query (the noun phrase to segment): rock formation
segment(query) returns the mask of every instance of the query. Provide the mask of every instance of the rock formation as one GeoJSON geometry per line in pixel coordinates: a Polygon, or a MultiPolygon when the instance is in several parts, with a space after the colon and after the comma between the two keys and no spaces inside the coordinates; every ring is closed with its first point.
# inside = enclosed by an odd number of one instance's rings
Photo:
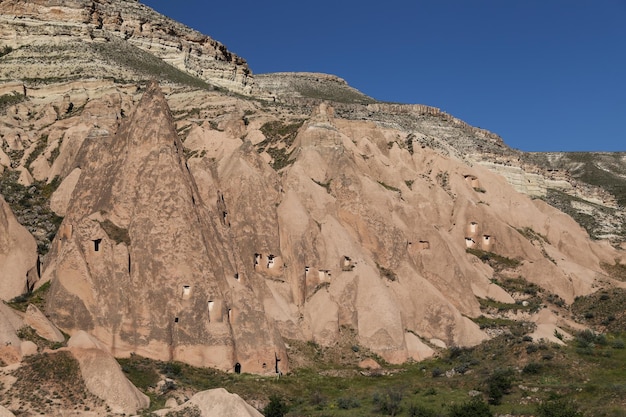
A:
{"type": "Polygon", "coordinates": [[[166,416],[170,413],[184,413],[191,415],[195,412],[200,413],[192,415],[198,415],[202,417],[262,417],[262,414],[243,400],[238,395],[229,393],[224,388],[218,388],[197,393],[187,402],[171,409],[158,410],[156,414],[162,416],[166,416]]]}
{"type": "Polygon", "coordinates": [[[77,161],[82,168],[55,246],[50,255],[54,261],[46,272],[52,279],[48,310],[54,322],[67,331],[87,330],[108,346],[115,355],[126,355],[132,352],[163,360],[181,360],[196,365],[232,369],[238,362],[246,371],[262,373],[273,369],[276,357],[282,358],[282,368],[287,369],[283,343],[273,324],[265,317],[254,281],[245,276],[240,269],[245,260],[233,248],[225,229],[220,223],[223,214],[209,210],[201,201],[217,197],[217,190],[212,190],[212,195],[201,195],[184,161],[182,144],[178,138],[166,101],[156,84],[151,84],[137,108],[115,136],[85,141],[77,161]]]}
{"type": "Polygon", "coordinates": [[[26,229],[18,223],[10,208],[1,195],[0,198],[0,300],[9,300],[22,294],[28,290],[28,273],[37,275],[37,265],[38,261],[36,243],[34,239],[26,229]]]}
{"type": "MultiPolygon", "coordinates": [[[[623,177],[624,156],[604,156],[593,160],[613,186],[602,188],[576,155],[527,155],[507,147],[500,136],[471,126],[431,106],[377,103],[335,76],[311,73],[263,75],[255,87],[245,62],[213,40],[161,16],[135,1],[9,1],[0,2],[0,38],[7,47],[0,58],[0,186],[17,217],[36,238],[43,266],[40,281],[35,244],[0,197],[0,298],[8,299],[51,281],[45,311],[26,313],[33,327],[48,315],[53,325],[73,335],[96,340],[98,347],[117,356],[139,355],[234,371],[271,374],[290,370],[287,345],[291,339],[333,346],[343,333],[355,334],[355,343],[393,363],[427,358],[446,346],[473,346],[493,335],[477,324],[480,315],[498,316],[483,306],[493,301],[513,306],[528,303],[526,295],[505,286],[507,278],[536,287],[563,305],[599,289],[625,285],[609,276],[607,266],[623,266],[623,202],[618,179],[623,177]],[[206,82],[251,95],[253,99],[212,89],[206,82]],[[568,216],[578,213],[595,222],[593,228],[568,216]],[[162,86],[145,82],[156,77],[162,86]]],[[[566,321],[539,305],[519,314],[537,324],[537,337],[548,337],[566,321]]],[[[0,316],[6,363],[14,363],[23,355],[14,317],[0,316]]],[[[60,335],[48,330],[46,337],[60,341],[60,335]]]]}
{"type": "Polygon", "coordinates": [[[69,350],[79,363],[82,378],[88,390],[95,395],[105,401],[113,413],[135,414],[140,410],[148,407],[150,403],[149,398],[138,390],[125,376],[120,366],[111,354],[101,349],[97,341],[90,340],[89,336],[79,331],[76,336],[68,341],[69,350]]]}
{"type": "Polygon", "coordinates": [[[115,1],[107,0],[102,1],[70,0],[58,2],[11,0],[0,3],[0,37],[5,45],[17,50],[13,57],[16,61],[4,62],[0,78],[13,80],[25,77],[43,80],[48,77],[84,78],[91,72],[105,77],[120,73],[116,67],[116,60],[133,61],[133,56],[121,57],[126,53],[132,54],[124,44],[138,48],[179,69],[214,84],[240,92],[251,92],[252,77],[245,60],[228,51],[224,45],[159,14],[144,5],[132,0],[115,1]],[[94,48],[105,56],[109,62],[103,68],[101,60],[93,61],[84,58],[80,67],[68,65],[67,58],[94,48]],[[24,73],[24,63],[18,62],[28,56],[37,64],[28,67],[28,72],[24,73]],[[17,18],[20,24],[14,24],[17,18]],[[54,43],[49,42],[54,37],[54,43]]]}
{"type": "Polygon", "coordinates": [[[392,363],[423,359],[434,353],[433,346],[474,345],[489,337],[470,319],[481,314],[478,298],[514,303],[515,299],[493,281],[495,271],[467,249],[515,260],[511,271],[570,302],[609,279],[600,266],[618,257],[610,246],[592,242],[579,226],[550,206],[514,191],[499,175],[423,147],[409,152],[402,132],[368,122],[337,119],[331,106],[322,104],[281,149],[289,163],[278,174],[250,141],[238,139],[240,128],[191,130],[184,145],[179,140],[164,96],[154,82],[149,86],[133,114],[124,120],[116,135],[85,140],[73,166],[81,169],[43,277],[52,281],[48,310],[54,322],[66,331],[88,330],[116,355],[135,353],[163,360],[181,360],[192,364],[246,372],[273,373],[278,359],[281,372],[289,369],[283,338],[309,340],[331,346],[345,327],[356,330],[359,342],[392,363]],[[185,149],[195,155],[185,162],[185,149]],[[532,236],[545,236],[539,243],[532,236]]]}

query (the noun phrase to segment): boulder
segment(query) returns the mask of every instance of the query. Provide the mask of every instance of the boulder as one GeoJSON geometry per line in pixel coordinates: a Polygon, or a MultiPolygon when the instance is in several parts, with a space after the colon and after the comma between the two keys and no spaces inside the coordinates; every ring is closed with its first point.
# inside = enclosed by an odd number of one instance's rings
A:
{"type": "Polygon", "coordinates": [[[197,393],[187,402],[176,407],[157,411],[156,414],[162,416],[168,415],[168,413],[190,413],[192,409],[200,413],[200,417],[264,417],[261,413],[253,407],[248,404],[236,394],[232,394],[222,388],[218,388],[197,393]]]}
{"type": "Polygon", "coordinates": [[[33,328],[39,336],[49,341],[56,342],[65,342],[65,337],[35,305],[29,303],[24,318],[25,324],[33,328]]]}
{"type": "Polygon", "coordinates": [[[140,410],[148,407],[150,403],[149,398],[138,390],[125,376],[119,364],[111,354],[102,350],[90,348],[86,349],[74,347],[70,347],[69,350],[79,363],[81,374],[87,388],[91,393],[104,400],[114,413],[118,413],[135,414],[140,410]]]}

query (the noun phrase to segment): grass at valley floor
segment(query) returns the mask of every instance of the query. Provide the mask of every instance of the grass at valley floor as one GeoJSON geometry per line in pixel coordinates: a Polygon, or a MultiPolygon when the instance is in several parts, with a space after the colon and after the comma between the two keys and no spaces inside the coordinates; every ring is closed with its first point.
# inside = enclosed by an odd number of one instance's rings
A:
{"type": "MultiPolygon", "coordinates": [[[[289,407],[286,416],[359,416],[368,415],[425,416],[457,416],[466,414],[453,414],[451,406],[470,403],[472,396],[484,403],[489,402],[490,411],[497,415],[542,416],[626,416],[626,350],[623,342],[626,334],[597,335],[590,332],[579,336],[564,346],[532,340],[527,336],[502,335],[472,349],[454,348],[442,352],[438,358],[397,366],[386,364],[378,371],[364,371],[353,365],[347,355],[358,355],[358,349],[342,351],[343,364],[311,360],[308,367],[299,368],[280,378],[244,374],[240,375],[193,367],[184,364],[158,362],[135,356],[120,361],[130,380],[150,394],[157,407],[177,391],[191,393],[212,388],[221,387],[238,394],[247,401],[258,406],[269,403],[269,397],[277,397],[289,407]],[[154,387],[163,374],[172,378],[176,388],[165,393],[157,392],[154,387]],[[562,412],[570,403],[583,414],[554,414],[555,410],[562,412]],[[536,413],[540,403],[552,404],[552,414],[536,413]]],[[[313,357],[332,350],[308,343],[305,347],[313,357]]]]}

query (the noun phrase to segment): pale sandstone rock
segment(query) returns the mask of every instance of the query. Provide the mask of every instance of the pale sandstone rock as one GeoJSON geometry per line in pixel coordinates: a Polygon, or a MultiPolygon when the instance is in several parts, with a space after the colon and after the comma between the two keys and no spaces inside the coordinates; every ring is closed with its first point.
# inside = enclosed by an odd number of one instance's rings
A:
{"type": "Polygon", "coordinates": [[[18,314],[5,304],[0,302],[0,346],[20,346],[20,340],[16,334],[19,329],[24,326],[23,319],[18,314]]]}
{"type": "Polygon", "coordinates": [[[278,355],[283,371],[288,369],[287,357],[279,333],[264,314],[262,305],[254,293],[266,290],[263,284],[251,279],[242,266],[246,263],[239,253],[233,252],[223,214],[208,211],[182,159],[182,146],[174,130],[172,119],[163,96],[156,85],[151,85],[141,103],[115,137],[105,136],[86,142],[79,156],[82,171],[65,216],[57,242],[51,253],[56,260],[46,272],[52,276],[48,310],[55,323],[67,331],[87,330],[117,355],[139,354],[161,360],[182,360],[197,366],[212,366],[231,371],[238,362],[244,372],[267,372],[262,363],[272,364],[278,355]],[[108,175],[102,176],[102,169],[107,169],[108,175]]]}
{"type": "Polygon", "coordinates": [[[364,369],[373,369],[371,370],[381,369],[381,368],[380,364],[373,359],[371,358],[367,358],[358,363],[359,368],[364,369]]]}
{"type": "Polygon", "coordinates": [[[72,195],[72,193],[78,181],[81,172],[80,168],[75,168],[70,174],[65,177],[59,186],[52,195],[50,199],[50,209],[60,216],[65,216],[68,205],[72,195]]]}
{"type": "Polygon", "coordinates": [[[87,332],[80,330],[73,334],[68,341],[66,345],[70,348],[85,349],[94,349],[106,351],[107,350],[106,346],[99,341],[94,337],[88,334],[87,332]]]}
{"type": "Polygon", "coordinates": [[[7,154],[1,149],[0,150],[0,165],[4,167],[10,167],[11,165],[11,160],[7,154]]]}
{"type": "Polygon", "coordinates": [[[15,417],[15,415],[4,407],[2,406],[0,406],[0,417],[15,417]]]}
{"type": "Polygon", "coordinates": [[[82,377],[88,390],[95,395],[104,400],[114,413],[122,413],[133,414],[142,409],[148,407],[150,402],[148,397],[137,389],[125,376],[120,366],[113,356],[109,353],[98,349],[92,349],[70,348],[70,351],[79,363],[82,377]]]}
{"type": "Polygon", "coordinates": [[[172,397],[171,397],[167,399],[165,403],[165,408],[174,408],[178,406],[178,403],[176,399],[172,397]]]}
{"type": "Polygon", "coordinates": [[[19,184],[27,187],[32,185],[34,181],[34,179],[30,173],[28,169],[27,169],[23,167],[19,169],[20,174],[19,174],[18,181],[17,181],[19,184]]]}
{"type": "Polygon", "coordinates": [[[37,354],[38,350],[37,346],[34,342],[30,341],[22,341],[20,345],[21,356],[23,357],[30,356],[37,354]]]}
{"type": "Polygon", "coordinates": [[[241,399],[237,394],[232,394],[222,388],[218,388],[197,393],[187,402],[179,406],[170,409],[162,410],[158,410],[155,414],[163,416],[171,412],[183,412],[194,408],[200,411],[201,417],[263,417],[261,413],[241,399]]]}
{"type": "Polygon", "coordinates": [[[53,342],[65,342],[65,337],[47,318],[35,305],[29,304],[27,308],[26,313],[24,316],[24,323],[33,328],[40,337],[53,342]]]}
{"type": "Polygon", "coordinates": [[[34,239],[26,229],[18,223],[10,208],[1,195],[0,198],[0,300],[9,300],[22,294],[27,291],[26,284],[28,271],[32,269],[36,264],[37,260],[37,252],[36,243],[34,239]]]}

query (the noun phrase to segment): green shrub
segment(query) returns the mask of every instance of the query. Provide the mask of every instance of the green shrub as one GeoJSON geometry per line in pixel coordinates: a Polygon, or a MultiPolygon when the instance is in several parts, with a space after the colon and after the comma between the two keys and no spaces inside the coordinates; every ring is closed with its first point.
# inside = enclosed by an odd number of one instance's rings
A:
{"type": "Polygon", "coordinates": [[[337,400],[337,406],[338,408],[346,410],[360,407],[360,403],[357,399],[353,397],[349,397],[347,398],[342,397],[337,400]]]}
{"type": "Polygon", "coordinates": [[[499,369],[487,378],[487,391],[489,398],[489,403],[495,405],[500,404],[503,396],[509,393],[512,386],[513,372],[511,369],[499,369]]]}
{"type": "Polygon", "coordinates": [[[543,366],[539,363],[535,362],[531,362],[524,366],[523,370],[521,371],[525,374],[537,374],[541,371],[542,367],[543,366]]]}
{"type": "Polygon", "coordinates": [[[394,416],[398,415],[402,411],[401,403],[403,396],[402,390],[389,388],[383,392],[376,392],[373,397],[373,403],[375,407],[377,412],[385,415],[394,416]]]}
{"type": "Polygon", "coordinates": [[[450,407],[449,417],[493,417],[493,414],[490,409],[488,404],[483,401],[479,398],[474,398],[469,402],[462,404],[456,404],[450,407]]]}
{"type": "Polygon", "coordinates": [[[271,395],[269,399],[270,400],[266,407],[264,407],[263,412],[264,417],[282,417],[288,412],[288,407],[284,401],[279,397],[275,395],[271,395]]]}
{"type": "Polygon", "coordinates": [[[411,417],[437,417],[438,415],[435,411],[429,408],[419,405],[413,404],[409,406],[408,412],[408,416],[411,417]]]}
{"type": "Polygon", "coordinates": [[[562,399],[552,400],[543,402],[537,406],[536,413],[536,417],[583,417],[583,413],[578,410],[578,406],[572,402],[562,399]]]}

